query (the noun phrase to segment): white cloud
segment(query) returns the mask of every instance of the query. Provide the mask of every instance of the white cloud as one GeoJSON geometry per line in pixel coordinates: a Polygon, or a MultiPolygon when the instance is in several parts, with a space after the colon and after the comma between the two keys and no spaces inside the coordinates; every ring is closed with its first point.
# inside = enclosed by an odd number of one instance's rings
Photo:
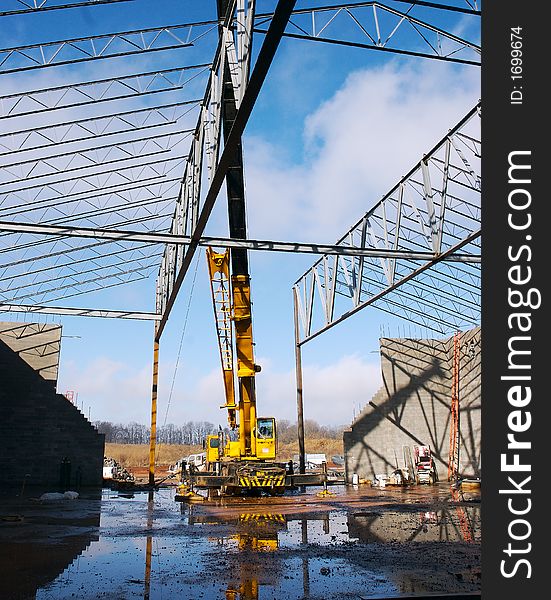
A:
{"type": "Polygon", "coordinates": [[[480,93],[479,71],[475,68],[460,70],[446,64],[425,61],[413,67],[394,62],[381,67],[353,72],[341,88],[306,119],[303,132],[304,153],[301,164],[291,164],[285,157],[289,155],[273,141],[259,137],[247,138],[246,147],[250,232],[251,237],[332,242],[343,233],[387,192],[478,100],[480,93]]]}
{"type": "MultiPolygon", "coordinates": [[[[63,381],[58,388],[61,393],[73,388],[78,393],[77,404],[83,406],[83,412],[87,415],[90,406],[92,420],[104,420],[127,423],[133,421],[150,424],[151,367],[147,366],[138,369],[102,356],[81,369],[73,361],[66,364],[63,381]]],[[[367,362],[358,355],[347,355],[328,365],[306,364],[303,369],[304,391],[304,417],[326,425],[346,424],[351,422],[354,410],[365,405],[381,385],[380,367],[377,363],[367,362]]],[[[167,416],[166,412],[172,379],[173,365],[160,365],[165,377],[160,380],[157,421],[158,427],[166,423],[180,424],[187,421],[207,421],[225,426],[227,413],[219,407],[224,403],[222,377],[219,367],[203,376],[193,379],[194,384],[177,377],[167,416]]],[[[257,408],[261,415],[296,421],[296,387],[294,369],[280,372],[266,356],[259,360],[264,367],[257,377],[257,408]]]]}
{"type": "Polygon", "coordinates": [[[133,421],[145,423],[149,423],[151,376],[151,366],[140,368],[102,356],[96,358],[82,367],[73,361],[67,361],[64,365],[63,372],[58,385],[58,392],[63,393],[70,389],[77,393],[76,402],[87,417],[89,406],[91,420],[106,420],[125,423],[133,421]]]}
{"type": "MultiPolygon", "coordinates": [[[[353,413],[358,406],[363,407],[372,397],[382,384],[380,367],[377,362],[367,362],[358,355],[348,355],[340,358],[333,363],[325,365],[309,364],[303,365],[303,387],[304,419],[312,419],[323,425],[336,425],[347,424],[352,421],[353,413]]],[[[296,393],[295,370],[280,372],[274,369],[268,360],[262,359],[263,370],[257,377],[258,414],[296,421],[296,393]]]]}
{"type": "Polygon", "coordinates": [[[179,418],[183,421],[206,421],[224,426],[226,423],[226,412],[219,408],[225,403],[223,381],[221,368],[219,367],[212,370],[205,375],[197,379],[195,386],[186,388],[184,393],[181,387],[179,392],[175,392],[175,397],[182,399],[170,411],[168,421],[170,421],[175,417],[179,418]]]}

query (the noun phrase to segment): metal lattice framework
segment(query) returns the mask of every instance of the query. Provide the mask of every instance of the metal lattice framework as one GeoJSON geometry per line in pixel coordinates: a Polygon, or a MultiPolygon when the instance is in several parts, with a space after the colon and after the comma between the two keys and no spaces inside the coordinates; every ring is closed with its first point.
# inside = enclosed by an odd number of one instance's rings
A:
{"type": "MultiPolygon", "coordinates": [[[[308,283],[303,298],[304,340],[315,334],[317,309],[312,290],[319,290],[325,316],[322,327],[333,324],[343,298],[354,298],[354,313],[375,290],[393,291],[394,285],[421,265],[429,265],[422,281],[389,296],[385,308],[399,314],[425,311],[427,289],[440,289],[442,306],[434,312],[439,329],[457,321],[457,313],[474,320],[476,311],[447,297],[442,281],[465,276],[468,306],[477,303],[474,255],[475,239],[461,246],[459,242],[479,216],[479,206],[454,221],[450,216],[470,203],[476,206],[468,182],[476,139],[454,135],[448,154],[465,158],[461,172],[455,163],[436,156],[403,184],[402,215],[398,220],[399,242],[392,242],[390,199],[385,203],[384,214],[374,213],[335,245],[205,237],[204,231],[226,175],[229,154],[239,142],[282,37],[478,66],[481,47],[455,32],[457,18],[479,19],[480,11],[474,2],[451,5],[421,1],[357,2],[293,9],[294,2],[278,2],[274,12],[256,13],[254,0],[236,0],[222,22],[213,14],[201,21],[15,46],[0,50],[0,80],[8,83],[0,100],[0,271],[0,304],[5,311],[154,319],[159,338],[197,248],[208,244],[264,250],[326,254],[316,266],[315,284],[308,283]],[[155,310],[134,311],[54,306],[58,301],[144,280],[151,280],[156,272],[155,310]],[[429,196],[421,190],[428,172],[434,185],[434,172],[448,163],[444,226],[438,242],[428,224],[422,207],[429,196]],[[230,136],[221,141],[222,78],[228,66],[238,111],[230,136]],[[29,87],[29,73],[56,73],[55,85],[29,87]],[[77,64],[97,76],[75,76],[77,64]],[[359,265],[380,265],[367,276],[359,265]],[[406,212],[410,196],[416,200],[406,212]],[[259,51],[252,55],[253,39],[259,51]]],[[[12,0],[0,15],[3,20],[21,14],[134,1],[106,0],[64,2],[60,0],[12,0]]],[[[439,192],[432,193],[434,215],[440,215],[439,192]]]]}
{"type": "MultiPolygon", "coordinates": [[[[198,104],[198,100],[192,101],[166,104],[150,108],[143,108],[76,120],[57,124],[25,129],[0,135],[0,147],[5,150],[0,152],[0,156],[12,156],[27,150],[40,150],[72,143],[82,142],[90,138],[95,139],[111,136],[132,131],[139,131],[167,125],[174,125],[198,104]]],[[[32,160],[45,162],[52,156],[33,159],[32,160]]],[[[0,168],[7,169],[9,165],[3,163],[0,168]]],[[[18,163],[15,160],[13,164],[22,164],[29,161],[22,161],[18,163]]],[[[89,149],[74,151],[75,154],[89,149]]]]}
{"type": "MultiPolygon", "coordinates": [[[[167,245],[163,255],[157,281],[156,306],[157,312],[167,316],[174,301],[196,246],[198,238],[204,229],[218,192],[222,184],[225,174],[214,183],[216,174],[220,174],[222,85],[223,74],[227,62],[230,70],[233,89],[237,107],[241,106],[248,83],[248,75],[251,58],[251,48],[253,17],[252,3],[241,3],[236,31],[237,43],[231,30],[231,20],[227,19],[221,27],[221,32],[211,71],[211,77],[205,93],[190,152],[188,156],[180,193],[169,232],[175,235],[191,235],[190,245],[186,252],[185,246],[167,245]],[[213,184],[219,187],[217,191],[205,196],[204,201],[201,205],[201,182],[203,169],[205,163],[209,192],[214,189],[213,184]],[[200,214],[203,221],[199,224],[200,214]]],[[[167,320],[163,318],[161,322],[161,329],[167,320]]]]}
{"type": "MultiPolygon", "coordinates": [[[[433,24],[429,21],[416,18],[409,13],[414,4],[408,3],[408,9],[404,12],[379,2],[357,2],[344,5],[313,9],[305,8],[294,11],[288,30],[284,33],[285,37],[315,41],[346,46],[435,59],[467,64],[480,64],[480,46],[433,24]]],[[[267,32],[261,27],[270,17],[256,20],[254,31],[260,33],[267,32]]],[[[464,13],[472,13],[471,10],[464,9],[464,13]]]]}
{"type": "Polygon", "coordinates": [[[0,17],[5,16],[25,14],[36,12],[85,7],[122,2],[132,2],[135,0],[79,0],[69,3],[59,0],[5,0],[3,8],[8,8],[0,13],[0,17]]]}
{"type": "MultiPolygon", "coordinates": [[[[29,116],[51,111],[57,111],[63,109],[75,109],[90,105],[97,106],[102,103],[112,101],[131,99],[164,92],[181,90],[198,76],[208,71],[210,64],[201,64],[150,72],[140,73],[48,88],[10,94],[0,97],[1,105],[0,119],[29,116]],[[188,75],[188,70],[194,73],[188,75]]],[[[55,120],[51,127],[60,126],[55,120]]]]}
{"type": "Polygon", "coordinates": [[[438,144],[337,242],[342,246],[373,249],[380,257],[324,256],[296,282],[294,288],[301,325],[299,343],[304,343],[371,304],[441,334],[476,325],[480,322],[480,250],[481,180],[480,105],[476,105],[438,144]],[[391,251],[402,252],[402,257],[398,259],[384,254],[391,251]],[[421,259],[414,255],[418,252],[426,252],[428,257],[421,259]]]}
{"type": "MultiPolygon", "coordinates": [[[[162,61],[174,62],[173,49],[198,45],[214,26],[210,21],[207,25],[191,24],[11,48],[2,53],[3,77],[50,65],[57,68],[103,57],[117,58],[112,76],[25,91],[15,91],[0,98],[0,216],[9,223],[28,222],[54,226],[84,225],[119,230],[123,227],[139,228],[141,232],[166,229],[170,219],[201,98],[197,93],[205,85],[211,64],[207,61],[163,68],[162,61]],[[130,65],[120,61],[130,54],[141,55],[154,51],[159,55],[161,68],[136,71],[135,58],[130,65]]],[[[158,266],[163,245],[102,240],[88,241],[59,234],[55,236],[25,235],[17,232],[2,234],[0,279],[3,288],[0,297],[10,310],[19,311],[24,307],[37,306],[149,278],[158,266]]],[[[84,314],[126,316],[128,311],[99,311],[92,309],[84,314]]],[[[79,314],[62,308],[60,314],[79,314]]],[[[181,62],[185,55],[177,54],[176,59],[181,62]]],[[[52,312],[52,308],[44,307],[41,312],[52,312]]]]}
{"type": "MultiPolygon", "coordinates": [[[[231,240],[203,235],[225,180],[244,182],[241,147],[242,137],[282,38],[345,46],[360,50],[456,63],[455,68],[480,65],[480,46],[459,35],[458,19],[479,19],[480,12],[474,1],[450,5],[420,0],[345,3],[295,9],[296,0],[277,0],[273,13],[257,14],[255,0],[213,0],[205,19],[193,22],[42,41],[0,49],[0,282],[0,311],[146,320],[154,322],[149,481],[154,487],[159,341],[197,249],[204,244],[277,251],[323,253],[322,257],[294,286],[298,432],[301,473],[305,462],[302,398],[301,345],[369,304],[442,332],[477,322],[479,309],[480,139],[477,107],[335,245],[251,240],[234,229],[231,240]],[[96,294],[108,299],[111,287],[152,281],[155,273],[155,310],[99,309],[65,304],[68,299],[96,294]],[[253,58],[253,37],[262,41],[253,58]]],[[[0,15],[2,21],[26,15],[83,7],[124,4],[124,0],[74,0],[13,0],[0,15]]],[[[239,210],[244,218],[244,194],[239,196],[239,210]]]]}
{"type": "Polygon", "coordinates": [[[46,43],[7,48],[0,51],[0,74],[20,72],[41,68],[65,65],[112,58],[119,58],[138,54],[192,47],[215,26],[211,23],[190,23],[173,26],[112,33],[96,36],[55,41],[46,43]]]}

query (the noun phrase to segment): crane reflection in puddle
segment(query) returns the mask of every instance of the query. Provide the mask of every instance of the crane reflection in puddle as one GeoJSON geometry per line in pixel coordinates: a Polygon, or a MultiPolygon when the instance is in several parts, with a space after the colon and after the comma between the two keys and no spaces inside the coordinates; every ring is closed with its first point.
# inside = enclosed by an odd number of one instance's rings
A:
{"type": "MultiPolygon", "coordinates": [[[[234,547],[238,555],[238,569],[230,569],[230,576],[226,586],[225,600],[259,600],[261,588],[266,585],[271,587],[276,585],[281,569],[276,557],[280,546],[279,533],[287,530],[287,517],[281,513],[261,512],[242,512],[237,518],[227,519],[212,515],[195,514],[193,505],[182,507],[182,512],[186,511],[188,524],[230,525],[236,532],[229,535],[219,537],[213,536],[209,539],[219,545],[225,546],[230,545],[234,547]],[[269,562],[264,559],[265,553],[271,555],[269,562]]],[[[304,596],[308,597],[309,589],[308,558],[302,558],[302,565],[304,596]]],[[[302,543],[308,544],[307,519],[303,519],[301,525],[302,543]]]]}

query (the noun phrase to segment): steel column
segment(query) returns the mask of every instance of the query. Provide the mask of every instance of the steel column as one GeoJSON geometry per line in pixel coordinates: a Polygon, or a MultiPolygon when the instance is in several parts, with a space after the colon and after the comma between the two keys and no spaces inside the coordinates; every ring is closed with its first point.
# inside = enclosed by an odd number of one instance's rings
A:
{"type": "Polygon", "coordinates": [[[299,449],[299,473],[305,474],[305,448],[304,429],[303,406],[303,388],[302,365],[299,324],[298,317],[298,298],[296,288],[293,288],[294,320],[295,349],[296,367],[296,380],[297,402],[297,429],[299,449]]]}
{"type": "Polygon", "coordinates": [[[157,400],[158,392],[158,372],[159,350],[159,341],[154,338],[153,365],[152,392],[151,395],[151,419],[150,438],[149,461],[149,486],[154,488],[155,482],[155,461],[156,439],[157,400]]]}
{"type": "Polygon", "coordinates": [[[178,293],[190,265],[219,193],[232,161],[232,155],[240,141],[270,67],[295,4],[295,0],[279,0],[269,29],[263,44],[259,52],[256,63],[232,127],[226,139],[226,143],[217,165],[213,176],[194,230],[191,236],[191,242],[183,259],[165,304],[162,319],[156,336],[161,336],[178,293]]]}

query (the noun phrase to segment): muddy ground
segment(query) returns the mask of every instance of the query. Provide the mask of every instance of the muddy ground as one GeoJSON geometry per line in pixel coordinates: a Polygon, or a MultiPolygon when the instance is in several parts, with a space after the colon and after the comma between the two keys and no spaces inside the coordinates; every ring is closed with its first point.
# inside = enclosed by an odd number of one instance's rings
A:
{"type": "Polygon", "coordinates": [[[373,598],[450,593],[476,594],[480,592],[480,505],[476,498],[469,502],[453,501],[447,484],[410,488],[332,487],[333,496],[319,497],[316,489],[279,498],[241,498],[183,504],[174,501],[174,488],[160,489],[151,500],[147,492],[119,493],[109,490],[82,493],[79,499],[40,503],[37,491],[27,491],[23,498],[8,493],[0,497],[0,562],[4,576],[0,580],[0,599],[40,599],[151,598],[259,600],[283,599],[373,598]]]}

